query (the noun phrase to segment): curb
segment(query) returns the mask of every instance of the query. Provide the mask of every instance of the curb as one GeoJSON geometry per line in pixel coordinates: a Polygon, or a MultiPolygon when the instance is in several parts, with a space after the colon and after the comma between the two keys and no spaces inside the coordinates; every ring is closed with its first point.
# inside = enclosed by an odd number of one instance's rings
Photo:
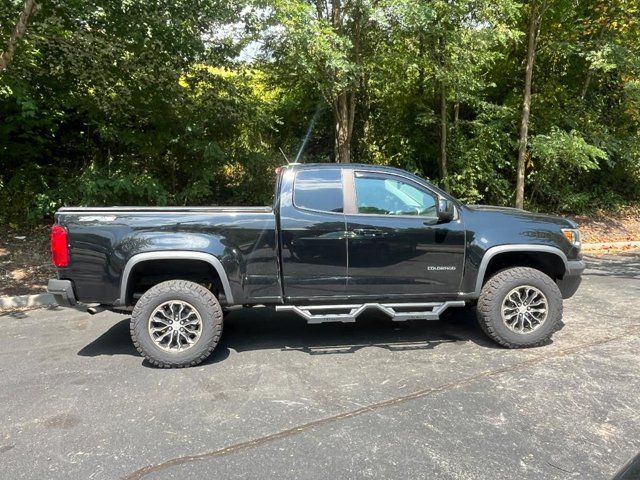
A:
{"type": "Polygon", "coordinates": [[[0,310],[7,309],[22,308],[29,307],[48,306],[57,305],[53,295],[48,293],[43,293],[41,294],[0,297],[0,310]]]}

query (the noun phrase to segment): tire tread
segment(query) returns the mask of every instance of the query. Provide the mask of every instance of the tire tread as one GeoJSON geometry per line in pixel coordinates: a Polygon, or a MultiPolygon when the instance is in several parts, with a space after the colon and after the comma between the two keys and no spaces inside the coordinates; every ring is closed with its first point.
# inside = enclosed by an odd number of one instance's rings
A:
{"type": "Polygon", "coordinates": [[[203,286],[193,282],[185,280],[170,280],[158,284],[150,288],[139,300],[136,304],[133,310],[130,322],[130,332],[133,343],[136,348],[146,361],[155,366],[162,368],[181,368],[198,365],[211,355],[218,343],[222,333],[223,312],[217,299],[213,293],[203,286]],[[187,290],[202,297],[212,313],[214,317],[214,335],[206,350],[196,358],[188,362],[184,362],[160,361],[152,357],[149,353],[144,350],[135,330],[135,323],[140,316],[145,307],[156,299],[156,297],[176,290],[181,291],[187,290]]]}
{"type": "Polygon", "coordinates": [[[563,311],[562,301],[562,297],[558,287],[554,280],[544,273],[536,269],[528,267],[513,267],[499,271],[488,280],[483,287],[477,305],[477,317],[479,325],[486,335],[499,344],[510,349],[536,347],[541,346],[548,342],[551,335],[562,328],[562,324],[561,320],[563,311]],[[507,282],[532,277],[538,279],[552,292],[557,295],[560,300],[558,310],[554,312],[550,311],[548,315],[555,324],[553,328],[545,338],[535,341],[528,342],[524,341],[519,344],[508,341],[499,334],[494,327],[493,308],[499,289],[507,282]]]}

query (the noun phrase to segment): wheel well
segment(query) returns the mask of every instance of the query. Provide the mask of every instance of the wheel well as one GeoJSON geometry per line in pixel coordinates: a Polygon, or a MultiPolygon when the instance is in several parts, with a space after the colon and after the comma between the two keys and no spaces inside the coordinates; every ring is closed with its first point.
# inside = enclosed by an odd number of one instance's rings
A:
{"type": "Polygon", "coordinates": [[[555,281],[563,277],[565,272],[565,266],[563,260],[556,254],[545,252],[536,252],[517,251],[513,252],[507,252],[498,254],[491,258],[484,275],[483,284],[496,273],[506,268],[517,267],[529,267],[539,270],[549,276],[555,281]]]}
{"type": "Polygon", "coordinates": [[[210,263],[201,260],[181,259],[161,259],[142,261],[135,265],[129,274],[125,300],[127,306],[136,302],[138,298],[150,288],[159,283],[170,280],[188,280],[206,287],[219,298],[224,295],[224,288],[218,272],[210,263]]]}

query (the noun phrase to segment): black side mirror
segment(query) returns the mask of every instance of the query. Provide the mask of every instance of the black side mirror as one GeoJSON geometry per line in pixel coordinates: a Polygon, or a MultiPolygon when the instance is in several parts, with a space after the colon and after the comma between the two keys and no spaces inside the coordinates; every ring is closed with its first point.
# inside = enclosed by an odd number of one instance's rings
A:
{"type": "Polygon", "coordinates": [[[437,215],[439,223],[445,223],[450,222],[454,219],[455,213],[455,208],[453,203],[449,200],[445,198],[439,197],[438,202],[437,215]]]}

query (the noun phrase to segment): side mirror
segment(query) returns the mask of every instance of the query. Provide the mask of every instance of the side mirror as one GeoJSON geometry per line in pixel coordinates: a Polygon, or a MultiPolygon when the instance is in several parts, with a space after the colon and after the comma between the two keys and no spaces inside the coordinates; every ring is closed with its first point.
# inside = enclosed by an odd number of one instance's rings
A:
{"type": "Polygon", "coordinates": [[[440,197],[438,200],[437,214],[438,222],[443,223],[451,222],[454,218],[455,214],[455,208],[453,203],[449,200],[445,198],[440,197]]]}

